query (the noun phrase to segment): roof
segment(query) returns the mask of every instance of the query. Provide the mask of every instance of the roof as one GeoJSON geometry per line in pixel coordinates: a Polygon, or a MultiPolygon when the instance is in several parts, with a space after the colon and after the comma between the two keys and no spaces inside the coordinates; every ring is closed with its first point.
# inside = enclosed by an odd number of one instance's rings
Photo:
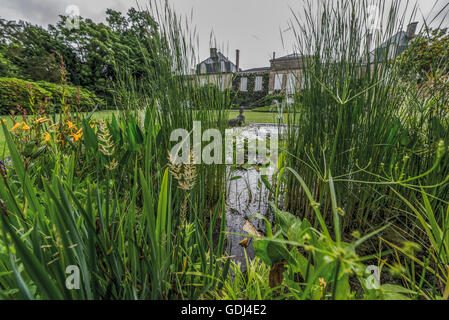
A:
{"type": "Polygon", "coordinates": [[[199,63],[200,64],[204,63],[209,64],[216,62],[220,62],[223,61],[228,62],[232,62],[229,59],[224,56],[221,52],[217,52],[217,59],[215,59],[211,57],[208,58],[199,63]]]}
{"type": "Polygon", "coordinates": [[[405,32],[404,31],[400,31],[389,39],[379,46],[379,48],[387,48],[388,46],[393,44],[400,45],[404,43],[408,42],[408,39],[405,32]]]}
{"type": "Polygon", "coordinates": [[[409,43],[413,38],[407,36],[407,34],[405,31],[401,31],[391,37],[370,53],[371,62],[373,62],[377,59],[379,62],[389,59],[393,59],[397,57],[403,53],[406,49],[409,43]]]}
{"type": "Polygon", "coordinates": [[[270,67],[260,67],[259,68],[255,68],[244,70],[237,73],[241,74],[260,73],[265,73],[270,71],[270,67]]]}
{"type": "Polygon", "coordinates": [[[304,57],[301,54],[297,53],[292,53],[294,54],[290,54],[282,57],[276,58],[270,61],[278,61],[294,59],[298,59],[304,57]]]}
{"type": "Polygon", "coordinates": [[[215,58],[211,57],[208,58],[204,60],[197,65],[197,72],[200,73],[200,71],[201,65],[205,64],[206,66],[207,74],[211,74],[220,73],[230,73],[236,70],[236,65],[227,58],[220,52],[217,52],[217,56],[215,58]],[[222,62],[226,63],[225,64],[226,71],[224,72],[221,68],[222,62]]]}

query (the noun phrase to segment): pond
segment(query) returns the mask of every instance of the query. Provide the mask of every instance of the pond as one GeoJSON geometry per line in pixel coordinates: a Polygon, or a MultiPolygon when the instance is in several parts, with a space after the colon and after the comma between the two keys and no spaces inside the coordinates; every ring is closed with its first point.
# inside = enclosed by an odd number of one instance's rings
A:
{"type": "MultiPolygon", "coordinates": [[[[236,263],[240,263],[242,272],[246,272],[246,264],[245,249],[249,260],[254,258],[253,239],[245,236],[246,232],[242,229],[248,220],[255,228],[259,232],[264,233],[266,229],[264,221],[253,217],[257,214],[265,216],[271,224],[273,217],[273,213],[269,203],[270,191],[262,180],[262,174],[266,174],[268,182],[272,184],[272,177],[275,172],[275,168],[271,166],[262,171],[263,164],[268,162],[268,156],[262,156],[258,154],[254,165],[245,164],[240,166],[236,165],[228,166],[227,171],[228,179],[226,195],[226,212],[228,239],[228,252],[233,258],[236,263]],[[247,238],[248,240],[245,246],[239,244],[247,238]]],[[[253,124],[246,127],[234,129],[237,131],[236,135],[243,137],[248,140],[248,145],[252,139],[261,142],[274,136],[282,135],[285,128],[274,125],[258,124],[253,124]]]]}

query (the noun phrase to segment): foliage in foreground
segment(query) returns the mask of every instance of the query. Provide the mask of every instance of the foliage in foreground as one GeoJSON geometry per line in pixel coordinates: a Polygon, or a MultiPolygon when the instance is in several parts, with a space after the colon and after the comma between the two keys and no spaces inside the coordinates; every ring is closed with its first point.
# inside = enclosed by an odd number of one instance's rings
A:
{"type": "MultiPolygon", "coordinates": [[[[224,130],[228,93],[206,90],[198,95],[190,80],[177,76],[190,69],[185,63],[189,49],[178,32],[179,22],[165,7],[169,23],[161,24],[160,34],[149,40],[145,47],[151,49],[154,64],[143,65],[150,81],[143,82],[124,65],[113,97],[124,112],[108,121],[99,123],[64,111],[57,120],[35,112],[25,121],[8,128],[1,123],[13,164],[1,169],[0,188],[0,296],[5,299],[385,299],[448,299],[448,178],[446,92],[420,91],[396,81],[397,77],[384,66],[375,66],[374,71],[361,70],[356,46],[335,46],[346,41],[347,33],[356,44],[361,38],[357,26],[333,15],[338,12],[325,7],[330,19],[324,22],[325,38],[315,37],[324,48],[305,62],[305,86],[287,116],[289,128],[285,143],[287,167],[280,167],[275,176],[278,180],[272,189],[275,224],[266,221],[266,234],[250,233],[258,258],[248,262],[248,272],[244,275],[227,254],[225,248],[225,166],[177,165],[167,159],[171,131],[178,128],[191,129],[193,120],[202,121],[203,129],[218,128],[224,130]],[[389,284],[368,286],[364,263],[370,261],[400,277],[402,286],[389,284]],[[74,265],[80,268],[81,279],[80,290],[67,290],[67,268],[74,265]],[[291,214],[281,210],[278,201],[281,194],[286,195],[291,214]],[[341,34],[329,21],[343,24],[341,34]],[[379,248],[369,248],[376,240],[383,241],[379,248]],[[192,104],[204,109],[194,113],[192,104]],[[401,238],[394,242],[387,232],[401,238]],[[360,70],[369,73],[360,78],[360,70]]],[[[352,2],[340,8],[345,15],[364,7],[352,2]]],[[[267,177],[260,183],[269,184],[267,177]]]]}
{"type": "MultiPolygon", "coordinates": [[[[213,227],[217,219],[223,221],[223,208],[219,204],[210,214],[210,221],[197,219],[187,221],[174,214],[176,200],[183,191],[172,187],[173,180],[167,168],[162,175],[151,175],[150,161],[156,135],[149,131],[144,141],[136,142],[141,145],[143,162],[130,160],[132,176],[122,177],[133,181],[121,182],[112,178],[124,169],[123,162],[115,165],[112,159],[113,142],[110,130],[102,127],[99,137],[89,125],[84,126],[84,140],[89,151],[84,155],[96,160],[104,170],[91,172],[90,177],[99,177],[96,181],[80,173],[75,172],[76,161],[84,161],[74,153],[60,154],[61,160],[54,163],[52,168],[33,168],[25,165],[10,135],[3,123],[3,127],[15,170],[2,171],[0,187],[2,231],[0,285],[3,298],[78,299],[149,299],[194,297],[206,288],[212,287],[218,282],[213,279],[198,280],[202,285],[198,289],[191,285],[198,277],[185,274],[193,268],[198,272],[220,276],[222,269],[214,256],[222,256],[224,244],[223,223],[220,229],[218,244],[212,246],[213,227]],[[66,268],[71,265],[79,266],[82,278],[80,290],[66,290],[66,268]],[[37,169],[40,175],[30,174],[37,169]],[[204,222],[209,222],[210,228],[205,227],[204,222]],[[122,192],[128,196],[123,199],[122,192]]],[[[133,135],[119,137],[130,142],[136,138],[128,125],[125,129],[133,135]]],[[[120,132],[117,123],[109,129],[114,132],[120,132]]]]}

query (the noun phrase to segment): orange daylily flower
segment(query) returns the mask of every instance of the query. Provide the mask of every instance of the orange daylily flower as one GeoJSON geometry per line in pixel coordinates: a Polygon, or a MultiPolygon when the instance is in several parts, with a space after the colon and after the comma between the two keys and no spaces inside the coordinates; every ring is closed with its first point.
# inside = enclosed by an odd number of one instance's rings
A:
{"type": "Polygon", "coordinates": [[[30,128],[24,121],[23,124],[22,130],[30,130],[30,128]]]}
{"type": "Polygon", "coordinates": [[[50,140],[50,134],[47,132],[45,132],[44,135],[44,140],[45,142],[49,142],[50,140]]]}
{"type": "Polygon", "coordinates": [[[71,135],[72,139],[73,142],[77,142],[78,140],[82,138],[82,128],[76,133],[71,135]]]}
{"type": "Polygon", "coordinates": [[[21,123],[16,123],[10,130],[10,132],[13,132],[17,129],[23,124],[21,123]]]}
{"type": "Polygon", "coordinates": [[[67,120],[67,125],[70,127],[68,128],[72,128],[75,127],[76,128],[75,126],[71,121],[67,120]]]}
{"type": "Polygon", "coordinates": [[[39,124],[50,121],[50,119],[46,118],[40,118],[34,122],[37,124],[39,124]]]}

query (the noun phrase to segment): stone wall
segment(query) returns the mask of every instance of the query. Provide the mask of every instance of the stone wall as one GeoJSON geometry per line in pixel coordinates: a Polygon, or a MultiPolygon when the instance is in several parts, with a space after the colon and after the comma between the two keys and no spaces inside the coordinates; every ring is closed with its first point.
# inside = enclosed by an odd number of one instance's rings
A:
{"type": "Polygon", "coordinates": [[[225,74],[207,74],[199,75],[197,76],[197,80],[199,85],[206,84],[214,84],[219,85],[221,81],[223,83],[223,87],[222,87],[224,90],[232,88],[232,84],[233,76],[235,76],[231,73],[227,73],[225,74]]]}
{"type": "Polygon", "coordinates": [[[287,88],[288,74],[294,74],[296,78],[296,88],[299,89],[301,81],[301,74],[302,58],[291,58],[293,59],[275,60],[271,60],[270,63],[271,63],[269,81],[269,93],[275,93],[275,81],[276,75],[281,75],[283,79],[282,80],[281,90],[276,90],[276,92],[285,92],[286,88],[287,88]]]}

